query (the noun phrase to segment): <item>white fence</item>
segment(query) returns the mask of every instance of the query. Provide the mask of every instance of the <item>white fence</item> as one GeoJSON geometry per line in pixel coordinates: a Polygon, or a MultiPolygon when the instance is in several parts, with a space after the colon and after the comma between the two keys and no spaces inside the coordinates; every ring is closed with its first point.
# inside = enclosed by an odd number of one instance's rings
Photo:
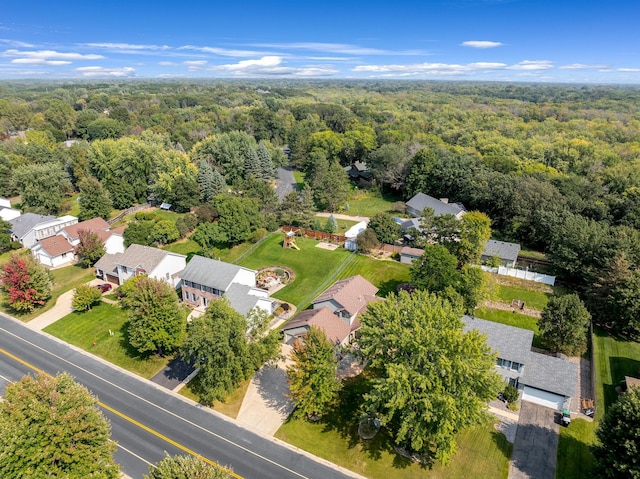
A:
{"type": "Polygon", "coordinates": [[[480,266],[485,271],[496,274],[514,277],[550,285],[555,285],[555,276],[547,275],[530,271],[522,270],[501,266],[497,268],[494,268],[486,266],[480,266]]]}

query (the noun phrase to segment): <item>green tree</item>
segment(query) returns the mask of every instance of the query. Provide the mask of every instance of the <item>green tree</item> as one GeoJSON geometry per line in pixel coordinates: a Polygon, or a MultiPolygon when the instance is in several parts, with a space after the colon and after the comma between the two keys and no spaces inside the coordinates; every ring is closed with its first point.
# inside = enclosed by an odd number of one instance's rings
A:
{"type": "Polygon", "coordinates": [[[84,267],[88,267],[92,266],[107,252],[104,244],[100,239],[95,232],[87,230],[80,230],[78,233],[79,239],[79,243],[76,250],[76,254],[78,255],[80,264],[84,267]]]}
{"type": "Polygon", "coordinates": [[[252,221],[259,220],[259,216],[257,209],[257,205],[255,201],[247,198],[240,198],[227,194],[217,196],[214,200],[213,205],[219,214],[218,225],[219,229],[226,237],[229,244],[234,245],[239,244],[245,241],[249,240],[252,230],[252,221]],[[254,211],[250,211],[253,207],[254,211]]]}
{"type": "Polygon", "coordinates": [[[112,210],[112,202],[108,192],[104,189],[102,185],[97,179],[89,177],[81,181],[78,186],[80,191],[80,195],[78,199],[80,208],[78,218],[82,221],[98,217],[108,219],[112,210]]]}
{"type": "Polygon", "coordinates": [[[70,104],[61,100],[53,99],[44,113],[44,117],[51,125],[65,134],[67,138],[70,136],[73,131],[75,124],[76,112],[70,104]]]}
{"type": "Polygon", "coordinates": [[[380,242],[377,237],[375,233],[371,228],[367,228],[356,237],[357,251],[363,253],[369,253],[372,249],[376,249],[380,247],[380,242]]]}
{"type": "Polygon", "coordinates": [[[306,227],[311,226],[313,219],[314,211],[313,198],[313,194],[310,188],[305,186],[301,192],[293,191],[284,196],[282,203],[279,206],[280,221],[282,225],[288,225],[306,227]]]}
{"type": "Polygon", "coordinates": [[[295,402],[294,416],[317,420],[335,403],[342,385],[337,376],[338,362],[334,350],[334,346],[326,336],[324,332],[313,325],[310,330],[305,334],[303,340],[295,340],[291,356],[292,364],[288,366],[286,372],[290,390],[290,396],[295,402]]]}
{"type": "Polygon", "coordinates": [[[635,269],[617,283],[616,283],[607,299],[606,307],[608,307],[603,317],[600,318],[604,324],[611,326],[614,331],[618,333],[634,339],[640,337],[640,270],[635,269]]]}
{"type": "Polygon", "coordinates": [[[312,189],[314,193],[315,202],[319,209],[331,212],[335,212],[340,206],[345,204],[350,190],[350,184],[347,174],[337,161],[329,162],[325,160],[316,166],[312,182],[312,189]]]}
{"type": "Polygon", "coordinates": [[[260,164],[260,160],[255,149],[254,148],[250,148],[247,153],[244,164],[244,172],[246,176],[251,176],[254,178],[262,178],[262,168],[260,164]]]}
{"type": "Polygon", "coordinates": [[[116,139],[123,135],[126,127],[122,122],[111,118],[99,117],[90,122],[86,126],[86,131],[85,135],[87,140],[91,141],[109,139],[116,139]]]}
{"type": "Polygon", "coordinates": [[[178,303],[178,297],[173,287],[164,281],[149,277],[145,275],[139,275],[128,280],[118,289],[122,305],[128,311],[129,323],[128,327],[129,343],[133,348],[141,354],[156,353],[163,355],[176,350],[184,341],[186,326],[186,316],[185,312],[178,303]]]}
{"type": "Polygon", "coordinates": [[[337,229],[337,222],[334,216],[330,215],[327,219],[323,228],[323,231],[329,233],[334,233],[337,229]]]}
{"type": "Polygon", "coordinates": [[[458,261],[443,245],[431,245],[425,247],[423,256],[419,259],[414,261],[414,265],[411,268],[411,280],[414,285],[421,289],[433,292],[442,292],[448,287],[452,287],[457,290],[459,286],[460,279],[460,273],[457,268],[458,261]]]}
{"type": "Polygon", "coordinates": [[[416,291],[412,295],[402,292],[397,296],[392,295],[384,302],[371,304],[361,318],[362,325],[359,347],[374,374],[371,391],[364,396],[366,410],[381,420],[382,425],[389,428],[396,444],[445,464],[456,451],[456,432],[484,420],[487,401],[494,398],[503,384],[494,368],[496,357],[486,342],[486,338],[476,330],[464,332],[461,317],[462,311],[444,299],[424,291],[416,291]]]}
{"type": "Polygon", "coordinates": [[[402,235],[402,228],[389,214],[383,213],[379,213],[371,217],[367,226],[373,230],[381,243],[394,244],[402,235]]]}
{"type": "Polygon", "coordinates": [[[179,239],[180,235],[176,223],[170,220],[164,220],[160,219],[160,220],[154,222],[151,234],[154,242],[162,245],[171,243],[179,239]]]}
{"type": "Polygon", "coordinates": [[[15,311],[22,312],[27,312],[32,311],[37,307],[43,306],[50,297],[53,284],[51,273],[46,268],[30,255],[20,255],[14,252],[7,262],[0,270],[0,277],[2,288],[7,295],[9,304],[15,311]]]}
{"type": "Polygon", "coordinates": [[[211,302],[202,316],[193,320],[189,325],[187,337],[181,348],[182,356],[192,361],[195,367],[200,369],[194,389],[202,402],[209,405],[215,400],[222,400],[243,381],[248,378],[252,371],[252,358],[246,335],[247,325],[246,319],[232,308],[226,299],[222,298],[211,302]]]}
{"type": "Polygon", "coordinates": [[[454,249],[456,257],[458,258],[459,264],[479,264],[481,256],[487,242],[491,236],[491,221],[489,217],[483,213],[476,211],[471,211],[464,214],[460,220],[460,237],[454,249]]]}
{"type": "Polygon", "coordinates": [[[1,253],[22,247],[19,242],[13,242],[11,238],[11,234],[12,224],[4,220],[0,220],[0,253],[1,253]]]}
{"type": "Polygon", "coordinates": [[[475,308],[483,301],[489,297],[491,289],[491,278],[490,274],[483,271],[478,267],[470,265],[464,265],[461,271],[460,283],[456,290],[462,298],[466,314],[472,314],[475,308]]]}
{"type": "Polygon", "coordinates": [[[257,371],[264,363],[278,358],[280,354],[281,344],[280,332],[276,329],[268,329],[273,317],[264,310],[259,308],[253,308],[247,315],[247,322],[248,326],[247,335],[252,358],[253,368],[257,371]]]}
{"type": "Polygon", "coordinates": [[[272,159],[271,155],[267,147],[263,141],[260,141],[257,148],[256,152],[260,169],[260,176],[257,176],[257,178],[265,179],[269,179],[274,177],[275,168],[272,159]]]}
{"type": "Polygon", "coordinates": [[[373,151],[367,160],[367,165],[369,169],[381,186],[389,185],[392,189],[399,191],[403,188],[405,179],[408,161],[408,154],[407,149],[403,146],[395,144],[385,144],[373,151]]]}
{"type": "Polygon", "coordinates": [[[198,171],[197,180],[200,193],[200,201],[203,203],[208,203],[212,201],[215,196],[224,192],[222,191],[218,191],[215,184],[214,171],[211,167],[208,162],[203,160],[198,165],[198,171]]]}
{"type": "Polygon", "coordinates": [[[543,311],[538,323],[541,337],[543,341],[551,350],[573,356],[578,356],[585,351],[587,346],[587,335],[591,316],[577,294],[569,294],[558,296],[552,296],[543,311]]]}
{"type": "Polygon", "coordinates": [[[640,435],[640,388],[631,388],[628,392],[619,396],[617,401],[607,409],[604,419],[600,423],[596,432],[599,444],[592,448],[596,461],[594,477],[601,479],[637,479],[640,475],[640,463],[638,459],[638,439],[640,435]]]}
{"type": "Polygon", "coordinates": [[[73,311],[89,311],[93,306],[101,301],[102,292],[98,289],[88,285],[82,285],[75,288],[72,303],[73,311]]]}
{"type": "Polygon", "coordinates": [[[154,466],[149,466],[149,474],[142,476],[146,479],[234,479],[230,469],[222,466],[210,464],[201,458],[194,456],[170,456],[168,455],[160,461],[154,466]]]}
{"type": "Polygon", "coordinates": [[[87,477],[105,479],[117,479],[120,475],[118,466],[114,462],[113,455],[116,449],[116,443],[110,440],[110,424],[97,407],[97,399],[83,386],[77,383],[66,372],[55,377],[40,373],[36,377],[24,376],[20,381],[8,384],[3,399],[0,403],[0,477],[87,477]]]}
{"type": "Polygon", "coordinates": [[[20,191],[23,205],[32,211],[47,214],[55,214],[61,211],[63,199],[66,193],[70,191],[70,182],[63,168],[59,165],[55,163],[46,163],[42,164],[31,164],[22,166],[13,171],[13,181],[20,191]]]}

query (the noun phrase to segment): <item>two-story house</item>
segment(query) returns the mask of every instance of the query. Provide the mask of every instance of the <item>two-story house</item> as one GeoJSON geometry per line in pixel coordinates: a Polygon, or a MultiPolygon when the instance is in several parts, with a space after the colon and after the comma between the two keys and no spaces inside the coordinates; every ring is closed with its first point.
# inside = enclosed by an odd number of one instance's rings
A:
{"type": "Polygon", "coordinates": [[[98,238],[105,246],[106,253],[112,254],[117,253],[121,253],[125,251],[123,233],[126,226],[110,229],[110,226],[103,218],[97,217],[92,219],[83,221],[73,225],[63,228],[60,233],[68,240],[71,245],[78,246],[80,242],[80,231],[89,231],[96,234],[98,238]]]}
{"type": "Polygon", "coordinates": [[[145,274],[153,278],[163,280],[176,287],[180,280],[179,274],[186,267],[186,256],[147,246],[132,244],[123,253],[105,254],[95,265],[96,275],[104,280],[121,286],[125,281],[136,275],[145,274]]]}
{"type": "Polygon", "coordinates": [[[181,287],[182,291],[182,298],[185,303],[197,308],[206,308],[210,302],[225,297],[233,308],[241,314],[246,315],[254,308],[258,308],[272,314],[274,302],[268,296],[268,291],[256,287],[256,271],[220,261],[211,259],[196,255],[191,259],[182,273],[181,287]]]}
{"type": "Polygon", "coordinates": [[[40,215],[32,213],[27,213],[10,220],[12,240],[18,241],[25,247],[31,249],[39,241],[56,235],[65,227],[78,223],[78,218],[68,215],[57,218],[50,216],[40,215]]]}

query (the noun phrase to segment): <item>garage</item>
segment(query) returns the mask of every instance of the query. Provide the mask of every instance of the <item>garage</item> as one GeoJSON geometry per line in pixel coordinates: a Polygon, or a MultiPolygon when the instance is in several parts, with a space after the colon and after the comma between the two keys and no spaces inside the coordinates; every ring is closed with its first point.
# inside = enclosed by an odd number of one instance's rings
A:
{"type": "Polygon", "coordinates": [[[565,400],[564,396],[528,386],[525,386],[523,391],[522,400],[528,401],[539,405],[557,410],[561,410],[565,400]]]}

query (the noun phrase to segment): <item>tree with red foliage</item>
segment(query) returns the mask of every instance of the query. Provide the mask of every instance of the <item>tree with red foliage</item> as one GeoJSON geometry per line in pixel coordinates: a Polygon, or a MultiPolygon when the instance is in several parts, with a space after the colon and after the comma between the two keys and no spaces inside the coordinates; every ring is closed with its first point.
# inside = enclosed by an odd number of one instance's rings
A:
{"type": "Polygon", "coordinates": [[[10,258],[0,271],[0,278],[2,281],[2,289],[7,293],[10,306],[16,311],[21,312],[30,312],[38,306],[42,306],[51,295],[52,283],[52,277],[47,269],[30,256],[14,254],[10,258]]]}

